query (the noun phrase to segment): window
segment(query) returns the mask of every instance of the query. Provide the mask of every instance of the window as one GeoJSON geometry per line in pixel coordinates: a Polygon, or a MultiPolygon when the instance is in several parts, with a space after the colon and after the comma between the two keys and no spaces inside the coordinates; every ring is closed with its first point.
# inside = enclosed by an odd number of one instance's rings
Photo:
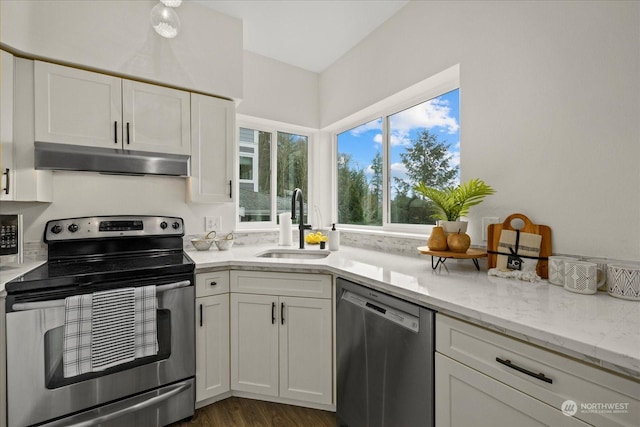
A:
{"type": "Polygon", "coordinates": [[[432,207],[429,201],[414,193],[413,188],[419,181],[440,188],[457,185],[459,181],[459,90],[456,88],[427,100],[402,109],[388,109],[380,117],[337,134],[337,214],[339,224],[380,226],[392,228],[435,224],[432,207]]]}
{"type": "Polygon", "coordinates": [[[299,134],[272,130],[262,130],[245,127],[239,127],[239,222],[272,225],[276,223],[277,214],[291,211],[291,199],[294,188],[302,188],[305,204],[305,210],[307,210],[308,166],[308,136],[299,134]],[[273,146],[272,139],[275,134],[277,143],[273,146]]]}
{"type": "Polygon", "coordinates": [[[382,146],[380,138],[382,133],[382,119],[376,119],[369,122],[339,134],[337,138],[337,168],[338,222],[344,224],[371,225],[382,226],[382,146]]]}

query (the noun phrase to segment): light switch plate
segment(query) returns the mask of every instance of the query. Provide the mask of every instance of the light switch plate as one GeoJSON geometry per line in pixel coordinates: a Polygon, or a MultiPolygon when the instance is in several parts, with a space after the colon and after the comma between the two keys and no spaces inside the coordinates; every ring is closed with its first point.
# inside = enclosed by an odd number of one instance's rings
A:
{"type": "Polygon", "coordinates": [[[487,241],[488,236],[487,235],[488,229],[488,225],[492,224],[496,224],[500,223],[500,221],[499,217],[483,217],[482,220],[482,241],[487,241]]]}
{"type": "Polygon", "coordinates": [[[205,232],[209,232],[213,231],[220,232],[221,230],[221,222],[222,220],[220,216],[206,216],[205,219],[205,232]]]}

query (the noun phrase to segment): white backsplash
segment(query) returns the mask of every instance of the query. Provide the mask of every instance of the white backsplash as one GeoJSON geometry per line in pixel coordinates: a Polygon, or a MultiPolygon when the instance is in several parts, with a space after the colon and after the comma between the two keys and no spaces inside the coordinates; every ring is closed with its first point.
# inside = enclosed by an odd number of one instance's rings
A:
{"type": "MultiPolygon", "coordinates": [[[[341,230],[340,241],[342,245],[401,255],[418,257],[423,256],[417,251],[417,247],[426,246],[427,236],[423,238],[404,236],[388,236],[359,232],[353,232],[341,230]]],[[[247,246],[269,243],[278,244],[278,231],[265,231],[263,232],[234,232],[234,245],[247,246]]],[[[23,252],[24,262],[37,261],[47,260],[47,245],[39,241],[24,243],[23,252]]],[[[587,257],[591,259],[598,259],[605,263],[628,263],[637,264],[637,261],[614,259],[603,257],[587,257]]],[[[192,249],[191,240],[202,235],[186,235],[183,239],[185,249],[192,249]]],[[[296,248],[299,239],[298,230],[292,230],[292,240],[296,248]]],[[[569,254],[553,254],[567,256],[582,257],[581,255],[569,254]]],[[[476,248],[485,250],[487,246],[471,245],[476,248]]],[[[316,247],[307,243],[307,247],[316,247]]]]}

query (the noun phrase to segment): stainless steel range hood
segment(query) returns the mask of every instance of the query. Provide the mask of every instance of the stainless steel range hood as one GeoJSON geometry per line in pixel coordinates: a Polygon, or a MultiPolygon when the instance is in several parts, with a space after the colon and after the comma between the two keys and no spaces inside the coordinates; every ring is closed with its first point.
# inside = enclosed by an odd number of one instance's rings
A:
{"type": "Polygon", "coordinates": [[[35,169],[81,171],[88,171],[112,174],[189,176],[190,172],[189,165],[189,156],[118,149],[112,149],[53,143],[35,141],[35,169]]]}

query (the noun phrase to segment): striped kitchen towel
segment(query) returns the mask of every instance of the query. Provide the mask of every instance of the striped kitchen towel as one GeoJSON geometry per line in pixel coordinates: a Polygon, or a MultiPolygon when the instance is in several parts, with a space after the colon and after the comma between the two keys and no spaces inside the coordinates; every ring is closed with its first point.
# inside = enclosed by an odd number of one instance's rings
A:
{"type": "Polygon", "coordinates": [[[92,294],[86,294],[69,297],[65,299],[65,317],[63,351],[63,374],[65,378],[91,372],[91,356],[92,294]]]}
{"type": "Polygon", "coordinates": [[[498,254],[496,268],[502,271],[511,271],[515,270],[524,271],[535,271],[539,257],[542,235],[502,229],[498,245],[498,254]]]}
{"type": "Polygon", "coordinates": [[[135,359],[135,288],[121,288],[112,290],[93,293],[92,333],[91,346],[91,363],[93,371],[100,371],[135,359]]]}
{"type": "Polygon", "coordinates": [[[158,351],[156,316],[157,303],[156,296],[156,288],[153,284],[149,286],[139,287],[135,288],[135,358],[157,355],[158,351]]]}
{"type": "Polygon", "coordinates": [[[123,288],[65,298],[65,317],[63,351],[63,369],[65,378],[106,369],[138,358],[156,355],[158,351],[156,316],[157,304],[155,285],[135,288],[123,288]]]}

